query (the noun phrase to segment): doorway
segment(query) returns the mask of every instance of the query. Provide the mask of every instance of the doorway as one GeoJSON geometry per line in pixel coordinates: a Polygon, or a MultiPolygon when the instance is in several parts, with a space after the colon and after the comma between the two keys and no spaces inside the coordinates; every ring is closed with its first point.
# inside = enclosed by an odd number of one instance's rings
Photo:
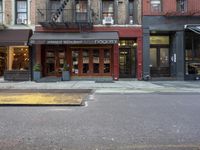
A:
{"type": "Polygon", "coordinates": [[[45,49],[45,57],[44,72],[45,76],[61,76],[62,74],[62,69],[64,65],[65,59],[65,52],[64,47],[50,47],[52,48],[45,49]]]}
{"type": "Polygon", "coordinates": [[[169,52],[169,48],[164,46],[151,46],[150,51],[150,68],[151,76],[154,77],[169,77],[170,75],[170,67],[169,52]]]}
{"type": "Polygon", "coordinates": [[[7,52],[6,48],[2,47],[0,47],[0,76],[3,76],[4,74],[5,69],[6,71],[6,65],[7,61],[6,63],[7,59],[7,52]]]}
{"type": "Polygon", "coordinates": [[[119,77],[122,78],[132,78],[136,76],[136,64],[135,49],[133,48],[127,47],[129,48],[124,47],[126,48],[120,48],[119,51],[119,77]]]}

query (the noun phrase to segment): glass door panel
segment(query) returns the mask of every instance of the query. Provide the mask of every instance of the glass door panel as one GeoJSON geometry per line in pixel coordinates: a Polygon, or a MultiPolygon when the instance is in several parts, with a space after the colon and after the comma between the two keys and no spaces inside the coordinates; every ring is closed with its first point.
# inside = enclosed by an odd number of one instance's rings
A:
{"type": "Polygon", "coordinates": [[[169,49],[167,48],[160,48],[160,67],[169,67],[169,49]]]}
{"type": "Polygon", "coordinates": [[[79,64],[79,51],[77,50],[73,50],[72,53],[72,72],[74,75],[78,75],[79,73],[79,66],[78,68],[79,64]]]}
{"type": "Polygon", "coordinates": [[[111,65],[110,59],[111,60],[110,56],[111,58],[110,49],[104,49],[104,73],[110,73],[111,67],[110,69],[111,65]]]}
{"type": "Polygon", "coordinates": [[[83,74],[88,73],[89,73],[89,50],[85,49],[83,49],[83,54],[82,52],[83,57],[83,61],[82,64],[83,62],[83,67],[82,72],[83,74]]]}
{"type": "Polygon", "coordinates": [[[95,49],[94,51],[93,49],[93,73],[99,73],[100,71],[99,70],[100,64],[99,53],[99,49],[95,49]]]}
{"type": "Polygon", "coordinates": [[[55,55],[55,51],[46,51],[46,71],[47,75],[55,75],[56,64],[55,55]]]}
{"type": "Polygon", "coordinates": [[[165,48],[161,47],[157,46],[159,47],[151,48],[150,49],[150,68],[151,76],[154,77],[166,77],[170,76],[169,59],[169,48],[165,48]]]}
{"type": "Polygon", "coordinates": [[[119,59],[120,63],[119,61],[120,67],[119,65],[120,73],[120,77],[131,77],[131,57],[130,59],[131,55],[131,49],[127,48],[122,48],[124,49],[120,49],[119,59]]]}
{"type": "Polygon", "coordinates": [[[157,67],[157,48],[150,48],[150,67],[157,67]]]}
{"type": "Polygon", "coordinates": [[[65,52],[63,51],[59,51],[58,54],[58,60],[57,64],[59,76],[60,75],[62,74],[62,70],[64,66],[65,60],[65,52]]]}

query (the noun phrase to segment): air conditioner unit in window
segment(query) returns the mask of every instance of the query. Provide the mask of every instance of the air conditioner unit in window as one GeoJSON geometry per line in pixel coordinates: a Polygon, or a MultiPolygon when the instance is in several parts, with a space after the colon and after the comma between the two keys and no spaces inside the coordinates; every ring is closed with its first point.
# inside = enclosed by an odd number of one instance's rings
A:
{"type": "Polygon", "coordinates": [[[114,24],[114,21],[112,17],[104,17],[103,22],[103,24],[108,25],[114,24]]]}
{"type": "Polygon", "coordinates": [[[19,18],[17,20],[17,24],[27,24],[27,19],[23,19],[19,18]]]}

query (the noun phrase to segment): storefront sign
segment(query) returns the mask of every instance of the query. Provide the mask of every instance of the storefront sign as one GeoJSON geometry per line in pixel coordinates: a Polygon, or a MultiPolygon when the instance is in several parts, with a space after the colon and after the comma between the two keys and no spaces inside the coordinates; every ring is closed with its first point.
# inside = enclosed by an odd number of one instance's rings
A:
{"type": "Polygon", "coordinates": [[[31,40],[30,43],[33,44],[50,44],[51,46],[51,44],[55,45],[70,44],[117,44],[118,42],[118,40],[43,40],[43,42],[41,43],[41,41],[37,40],[31,40]]]}
{"type": "Polygon", "coordinates": [[[119,42],[116,40],[95,40],[95,44],[117,44],[119,42]]]}

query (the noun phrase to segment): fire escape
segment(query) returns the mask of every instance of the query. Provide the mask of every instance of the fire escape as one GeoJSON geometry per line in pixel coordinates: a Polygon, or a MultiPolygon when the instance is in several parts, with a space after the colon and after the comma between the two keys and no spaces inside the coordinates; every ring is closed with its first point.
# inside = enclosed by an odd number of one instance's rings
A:
{"type": "Polygon", "coordinates": [[[46,28],[61,29],[72,29],[77,30],[77,29],[81,32],[90,31],[93,27],[92,15],[92,11],[91,9],[87,9],[87,12],[77,12],[77,10],[75,9],[65,9],[67,5],[69,0],[62,0],[60,4],[59,8],[55,9],[38,9],[38,23],[42,26],[46,28]]]}

